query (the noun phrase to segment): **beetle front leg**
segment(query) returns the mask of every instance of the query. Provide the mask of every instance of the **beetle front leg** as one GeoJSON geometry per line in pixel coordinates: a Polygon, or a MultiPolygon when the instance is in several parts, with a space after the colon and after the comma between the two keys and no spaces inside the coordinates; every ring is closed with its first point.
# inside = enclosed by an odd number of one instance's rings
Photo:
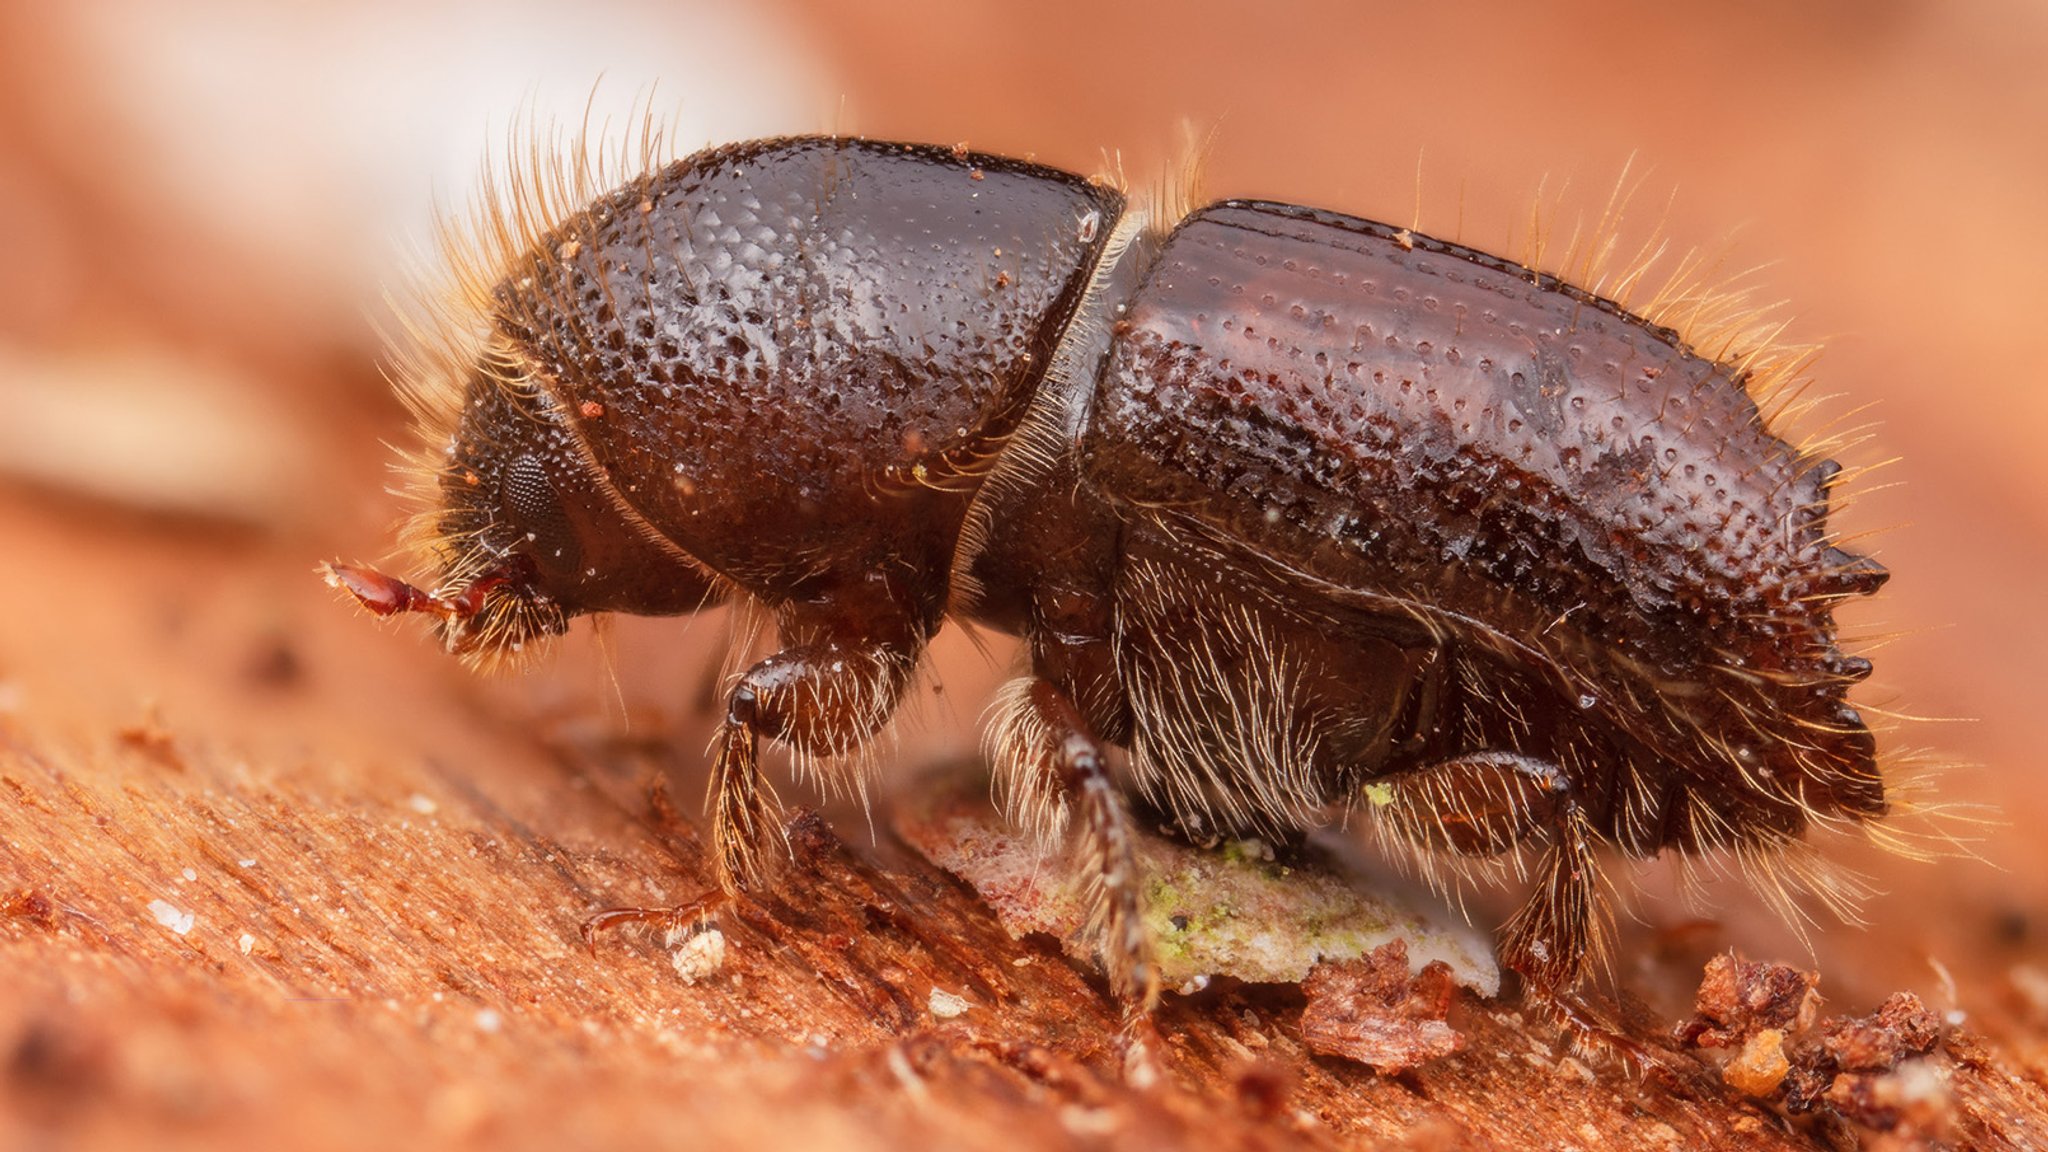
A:
{"type": "Polygon", "coordinates": [[[1562,769],[1555,764],[1510,752],[1479,752],[1434,763],[1373,782],[1386,789],[1373,795],[1375,814],[1387,832],[1413,846],[1465,857],[1493,856],[1513,850],[1535,834],[1549,834],[1536,891],[1502,931],[1501,960],[1546,993],[1560,992],[1577,982],[1602,939],[1604,911],[1597,900],[1591,829],[1562,769]]]}
{"type": "Polygon", "coordinates": [[[785,741],[803,758],[831,759],[858,752],[887,722],[910,679],[916,658],[900,644],[885,642],[847,643],[828,641],[784,649],[751,667],[727,693],[726,715],[717,739],[710,794],[716,875],[720,887],[729,894],[764,887],[769,869],[764,850],[771,831],[781,832],[779,803],[759,764],[759,740],[764,737],[785,741]]]}
{"type": "Polygon", "coordinates": [[[1152,937],[1143,919],[1142,887],[1135,856],[1133,823],[1106,762],[1104,746],[1092,735],[1075,703],[1050,680],[1028,675],[1011,682],[1001,695],[988,739],[996,780],[997,801],[1007,818],[1033,832],[1043,845],[1062,842],[1077,807],[1081,823],[1076,846],[1090,933],[1096,938],[1113,993],[1129,1009],[1143,1014],[1155,1007],[1159,992],[1152,937]]]}

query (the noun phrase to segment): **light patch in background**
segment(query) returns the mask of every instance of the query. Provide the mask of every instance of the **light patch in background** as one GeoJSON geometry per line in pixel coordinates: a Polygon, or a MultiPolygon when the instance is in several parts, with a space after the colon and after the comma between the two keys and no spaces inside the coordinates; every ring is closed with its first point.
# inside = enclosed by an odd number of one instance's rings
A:
{"type": "Polygon", "coordinates": [[[0,423],[0,472],[20,480],[142,511],[255,527],[285,521],[307,484],[296,459],[297,417],[274,390],[228,366],[180,357],[140,343],[105,352],[30,353],[0,343],[0,404],[10,415],[0,423]]]}
{"type": "Polygon", "coordinates": [[[22,24],[52,68],[18,116],[55,147],[58,173],[19,187],[0,223],[19,276],[26,323],[0,330],[0,392],[12,413],[0,436],[0,475],[150,513],[168,512],[247,525],[288,525],[338,485],[322,472],[328,415],[306,398],[337,377],[352,387],[371,384],[379,329],[394,326],[384,302],[433,262],[439,217],[464,215],[479,194],[484,161],[524,169],[528,142],[588,127],[594,145],[614,147],[653,114],[677,154],[716,142],[830,127],[838,91],[799,29],[772,5],[361,2],[278,5],[229,0],[174,5],[115,0],[48,9],[22,24]],[[64,187],[90,188],[89,199],[67,198],[64,187]]]}
{"type": "Polygon", "coordinates": [[[515,117],[541,123],[615,122],[622,131],[644,103],[665,116],[678,147],[823,127],[835,87],[800,30],[773,6],[683,3],[565,4],[526,2],[268,4],[231,0],[175,5],[121,0],[52,11],[51,19],[68,20],[109,86],[106,93],[147,153],[129,160],[148,177],[136,181],[138,195],[175,197],[186,212],[275,255],[277,262],[322,275],[334,297],[360,301],[392,276],[403,238],[429,235],[437,203],[461,204],[472,194],[485,153],[502,151],[515,117]]]}

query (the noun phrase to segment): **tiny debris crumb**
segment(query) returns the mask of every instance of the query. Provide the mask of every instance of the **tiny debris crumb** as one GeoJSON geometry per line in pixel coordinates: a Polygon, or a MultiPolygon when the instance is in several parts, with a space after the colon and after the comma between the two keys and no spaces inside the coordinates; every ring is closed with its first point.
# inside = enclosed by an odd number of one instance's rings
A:
{"type": "Polygon", "coordinates": [[[186,766],[177,748],[175,739],[162,724],[155,705],[147,706],[145,719],[139,723],[123,726],[117,730],[116,737],[122,746],[137,751],[169,769],[179,772],[185,771],[186,766]]]}
{"type": "Polygon", "coordinates": [[[55,907],[46,896],[32,889],[23,888],[16,891],[0,902],[0,917],[25,921],[45,930],[54,928],[56,924],[55,907]]]}
{"type": "Polygon", "coordinates": [[[1405,941],[1395,940],[1358,959],[1322,962],[1301,985],[1307,1002],[1301,1019],[1302,1038],[1311,1050],[1322,1054],[1343,1056],[1385,1072],[1406,1070],[1462,1049],[1465,1038],[1445,1021],[1456,985],[1448,965],[1434,960],[1411,978],[1405,941]]]}
{"type": "Polygon", "coordinates": [[[478,1011],[474,1019],[476,1027],[481,1031],[487,1033],[497,1033],[501,1029],[503,1021],[501,1015],[493,1009],[483,1009],[478,1011]]]}
{"type": "Polygon", "coordinates": [[[1818,973],[1801,971],[1786,965],[1742,960],[1731,952],[1710,959],[1696,997],[1696,1015],[1676,1030],[1679,1043],[1706,1048],[1741,1048],[1751,1036],[1772,1028],[1783,1034],[1807,1030],[1817,1016],[1821,998],[1817,992],[1818,973]]]}
{"type": "Polygon", "coordinates": [[[188,882],[192,882],[198,880],[198,874],[194,868],[187,867],[182,870],[181,875],[184,880],[188,882]]]}
{"type": "Polygon", "coordinates": [[[195,925],[197,916],[192,912],[183,910],[161,899],[151,901],[148,906],[158,923],[180,936],[186,935],[195,925]]]}
{"type": "Polygon", "coordinates": [[[1750,1097],[1778,1104],[1789,1117],[1813,1115],[1831,1124],[1846,1121],[1872,1130],[1916,1138],[1937,1138],[1950,1129],[1955,1106],[1949,1085],[1950,1063],[1938,1054],[1946,1035],[1942,1018],[1910,993],[1895,993],[1869,1016],[1818,1018],[1817,975],[1783,965],[1745,961],[1731,954],[1717,957],[1708,964],[1696,999],[1697,1015],[1676,1031],[1679,1042],[1704,1049],[1737,1049],[1721,1067],[1723,1081],[1750,1097]]]}
{"type": "Polygon", "coordinates": [[[1737,1090],[1753,1097],[1768,1097],[1777,1090],[1790,1070],[1790,1063],[1783,1051],[1784,1032],[1778,1029],[1765,1028],[1749,1036],[1739,1053],[1721,1070],[1724,1081],[1737,1090]]]}
{"type": "Polygon", "coordinates": [[[238,937],[237,945],[241,954],[246,956],[252,952],[255,942],[253,935],[248,933],[243,933],[238,937]]]}
{"type": "Polygon", "coordinates": [[[1226,854],[1234,854],[1243,859],[1265,863],[1272,863],[1277,859],[1273,846],[1258,838],[1246,838],[1234,842],[1226,848],[1226,854]]]}
{"type": "Polygon", "coordinates": [[[686,985],[694,985],[717,974],[725,965],[727,954],[727,940],[718,928],[708,928],[685,939],[671,954],[671,965],[686,985]]]}
{"type": "Polygon", "coordinates": [[[942,1020],[953,1019],[965,1014],[971,1006],[969,1000],[934,985],[928,997],[928,1009],[934,1018],[942,1020]]]}
{"type": "Polygon", "coordinates": [[[1954,1107],[1948,1075],[1928,1059],[1913,1058],[1882,1074],[1844,1074],[1837,1077],[1825,1097],[1838,1112],[1868,1127],[1888,1132],[1904,1128],[1920,1132],[1940,1132],[1949,1127],[1949,1119],[1954,1107]]]}
{"type": "Polygon", "coordinates": [[[409,797],[407,803],[416,812],[423,815],[433,815],[438,809],[438,805],[430,798],[422,794],[416,793],[409,797]]]}

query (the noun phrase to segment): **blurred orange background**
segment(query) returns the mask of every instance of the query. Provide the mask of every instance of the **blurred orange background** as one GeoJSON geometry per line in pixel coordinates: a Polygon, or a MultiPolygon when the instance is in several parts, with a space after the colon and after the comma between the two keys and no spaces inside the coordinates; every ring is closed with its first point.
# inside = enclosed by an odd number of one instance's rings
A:
{"type": "MultiPolygon", "coordinates": [[[[2048,8],[2032,2],[1564,3],[1174,5],[778,2],[753,5],[323,2],[100,3],[0,6],[0,721],[52,735],[130,720],[151,705],[225,746],[289,764],[399,754],[478,721],[420,705],[462,674],[411,635],[379,633],[334,605],[308,574],[320,557],[379,555],[398,509],[383,472],[405,423],[379,372],[383,294],[431,244],[437,207],[465,204],[480,158],[520,122],[625,123],[642,101],[663,112],[678,149],[779,132],[828,130],[969,145],[1093,171],[1113,155],[1137,185],[1172,171],[1186,122],[1207,140],[1204,190],[1339,208],[1523,256],[1536,208],[1558,246],[1625,178],[1635,189],[1621,248],[1652,235],[1715,253],[1782,307],[1787,339],[1827,343],[1813,374],[1849,424],[1880,423],[1844,461],[1887,464],[1835,520],[1895,574],[1879,601],[1846,612],[1851,631],[1888,635],[1866,701],[1952,722],[1907,724],[1889,739],[1961,764],[1939,782],[1943,798],[1997,813],[1968,858],[1912,867],[1862,854],[1889,893],[1869,908],[1876,932],[1825,932],[1820,959],[1868,954],[1867,991],[1938,985],[1927,957],[1998,985],[2048,938],[2048,813],[2039,721],[2048,639],[2048,466],[2039,336],[2048,308],[2048,8]],[[248,695],[247,669],[287,658],[328,703],[248,695]]],[[[711,628],[625,626],[615,644],[625,714],[674,714],[711,628]]],[[[492,689],[538,715],[618,713],[602,660],[583,644],[555,669],[492,689]]],[[[946,644],[950,712],[905,755],[969,748],[980,695],[998,674],[968,644],[946,644]]],[[[1735,936],[1758,948],[1799,947],[1728,899],[1735,936]]]]}

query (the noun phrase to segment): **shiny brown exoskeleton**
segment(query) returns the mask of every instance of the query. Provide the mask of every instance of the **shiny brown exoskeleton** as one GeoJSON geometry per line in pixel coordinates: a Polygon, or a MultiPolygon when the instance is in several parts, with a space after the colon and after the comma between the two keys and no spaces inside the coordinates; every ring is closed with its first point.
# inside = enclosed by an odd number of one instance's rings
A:
{"type": "Polygon", "coordinates": [[[771,611],[782,647],[730,683],[712,783],[719,878],[728,892],[765,884],[777,821],[758,769],[757,741],[777,738],[820,772],[857,757],[890,716],[934,633],[950,615],[1023,636],[1030,666],[1000,697],[988,738],[1004,808],[1051,838],[1081,815],[1077,847],[1115,989],[1136,1003],[1155,994],[1111,746],[1127,748],[1130,783],[1187,830],[1292,834],[1357,808],[1394,840],[1450,865],[1541,846],[1534,896],[1504,931],[1503,958],[1547,991],[1576,981],[1601,933],[1595,845],[1637,856],[1730,849],[1745,863],[1767,862],[1817,822],[1867,822],[1887,809],[1870,733],[1844,696],[1870,666],[1837,650],[1831,604],[1882,584],[1883,568],[1830,546],[1825,521],[1833,463],[1798,451],[1768,431],[1738,367],[1699,356],[1674,333],[1548,275],[1401,229],[1289,205],[1226,201],[1156,228],[1117,191],[1063,172],[958,150],[808,137],[735,145],[662,166],[527,234],[501,227],[501,261],[473,294],[479,326],[437,364],[450,379],[415,381],[438,499],[423,528],[440,593],[342,565],[330,574],[377,612],[436,612],[451,650],[484,658],[515,650],[587,612],[677,613],[744,596],[771,611]]]}

